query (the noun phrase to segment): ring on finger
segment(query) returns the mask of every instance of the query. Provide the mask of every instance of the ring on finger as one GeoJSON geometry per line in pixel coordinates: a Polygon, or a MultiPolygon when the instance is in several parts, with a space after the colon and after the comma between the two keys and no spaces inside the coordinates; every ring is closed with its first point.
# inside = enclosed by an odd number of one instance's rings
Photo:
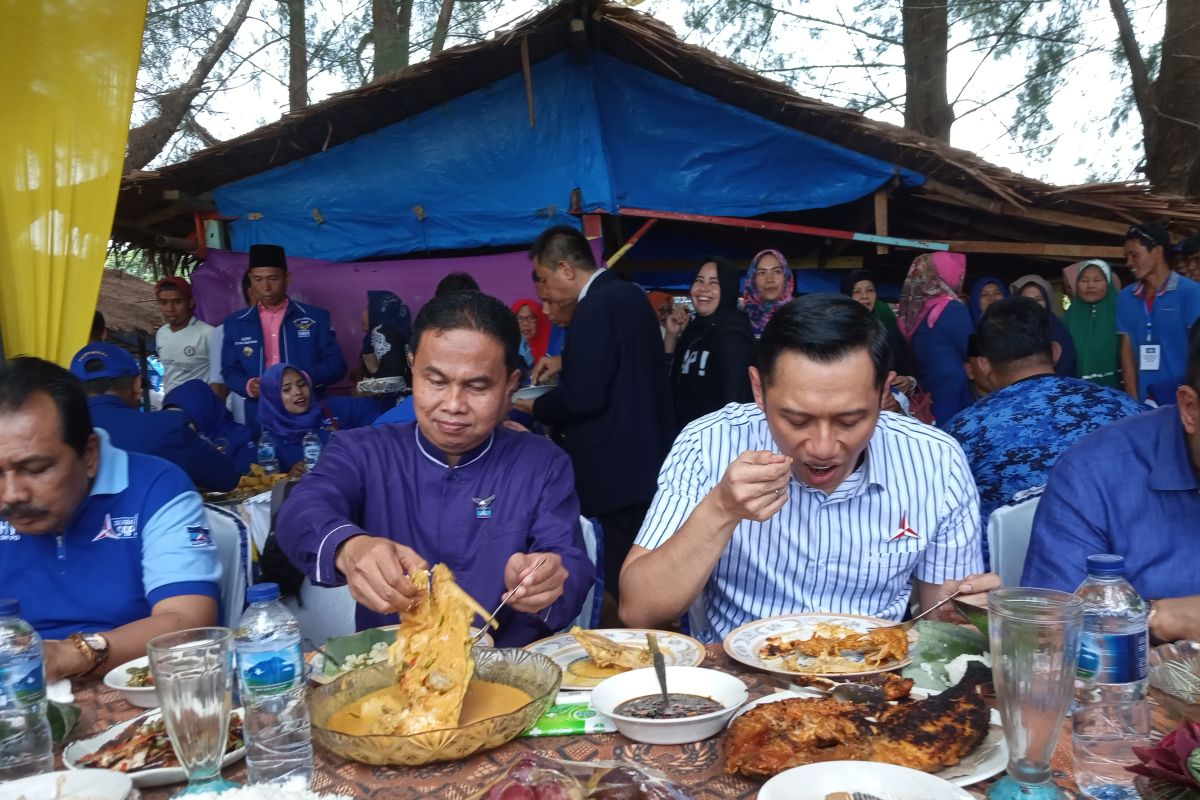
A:
{"type": "Polygon", "coordinates": [[[782,489],[778,488],[777,487],[774,491],[775,493],[775,497],[778,498],[782,495],[782,489]]]}

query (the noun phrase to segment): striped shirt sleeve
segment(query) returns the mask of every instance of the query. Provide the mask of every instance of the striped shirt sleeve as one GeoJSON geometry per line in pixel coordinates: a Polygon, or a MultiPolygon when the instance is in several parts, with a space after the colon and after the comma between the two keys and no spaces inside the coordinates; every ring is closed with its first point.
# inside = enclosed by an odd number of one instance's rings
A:
{"type": "Polygon", "coordinates": [[[916,578],[927,583],[938,584],[951,579],[958,579],[984,570],[980,529],[979,494],[964,453],[958,443],[949,443],[946,449],[945,468],[945,507],[939,515],[938,527],[914,573],[916,578]]]}
{"type": "Polygon", "coordinates": [[[715,485],[716,481],[710,473],[701,442],[700,432],[694,424],[684,430],[676,440],[661,469],[658,478],[658,489],[634,544],[650,550],[656,549],[679,530],[695,508],[715,485]]]}

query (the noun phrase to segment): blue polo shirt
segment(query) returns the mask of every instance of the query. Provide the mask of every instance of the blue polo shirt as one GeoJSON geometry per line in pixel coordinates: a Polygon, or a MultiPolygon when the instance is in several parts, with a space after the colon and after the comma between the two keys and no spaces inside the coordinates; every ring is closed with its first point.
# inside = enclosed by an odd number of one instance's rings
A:
{"type": "Polygon", "coordinates": [[[1195,568],[1200,546],[1200,479],[1190,457],[1177,406],[1168,406],[1114,422],[1086,436],[1067,451],[1052,470],[1036,515],[1021,585],[1074,591],[1086,576],[1087,555],[1109,552],[1125,556],[1128,580],[1145,598],[1181,597],[1200,593],[1200,572],[1195,568]]]}
{"type": "Polygon", "coordinates": [[[62,535],[20,535],[6,522],[0,521],[0,586],[5,594],[19,599],[23,616],[44,638],[61,639],[75,632],[107,631],[148,616],[156,603],[178,595],[203,595],[219,600],[220,565],[201,501],[190,480],[179,468],[156,457],[126,452],[112,446],[106,434],[100,429],[101,448],[99,469],[89,493],[62,535]]]}
{"type": "Polygon", "coordinates": [[[1134,358],[1139,368],[1138,386],[1140,399],[1145,401],[1154,386],[1156,391],[1155,401],[1160,404],[1174,403],[1174,389],[1185,380],[1189,346],[1188,329],[1200,316],[1200,284],[1172,271],[1155,297],[1151,310],[1147,310],[1144,285],[1139,281],[1123,289],[1118,296],[1117,311],[1117,331],[1129,336],[1134,358]],[[1159,370],[1141,370],[1140,347],[1146,344],[1157,344],[1162,349],[1159,370]]]}

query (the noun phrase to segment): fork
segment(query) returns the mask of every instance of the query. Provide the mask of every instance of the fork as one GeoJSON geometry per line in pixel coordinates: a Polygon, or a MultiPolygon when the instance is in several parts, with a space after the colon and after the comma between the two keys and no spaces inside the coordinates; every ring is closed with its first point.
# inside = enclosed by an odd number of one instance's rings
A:
{"type": "Polygon", "coordinates": [[[942,605],[957,597],[961,593],[961,590],[957,590],[934,604],[927,609],[903,622],[892,625],[878,627],[871,630],[875,631],[895,629],[906,631],[910,631],[917,621],[926,616],[942,605]]]}
{"type": "Polygon", "coordinates": [[[527,580],[531,577],[544,562],[547,558],[544,556],[535,563],[533,567],[520,582],[505,594],[501,599],[500,603],[481,627],[479,631],[470,640],[472,645],[481,640],[499,612],[506,605],[513,594],[524,585],[527,580]]]}

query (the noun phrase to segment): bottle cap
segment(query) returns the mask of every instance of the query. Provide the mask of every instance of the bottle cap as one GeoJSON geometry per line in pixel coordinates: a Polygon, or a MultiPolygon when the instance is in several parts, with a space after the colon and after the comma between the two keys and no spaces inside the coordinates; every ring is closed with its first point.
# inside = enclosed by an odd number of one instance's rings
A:
{"type": "Polygon", "coordinates": [[[19,617],[20,613],[20,605],[18,600],[13,598],[0,598],[0,617],[19,617]]]}
{"type": "Polygon", "coordinates": [[[280,595],[279,584],[271,582],[253,584],[246,591],[246,600],[250,603],[275,601],[279,599],[280,595]]]}
{"type": "Polygon", "coordinates": [[[1125,560],[1123,556],[1112,554],[1095,554],[1087,557],[1087,571],[1089,575],[1098,576],[1125,576],[1125,560]]]}

